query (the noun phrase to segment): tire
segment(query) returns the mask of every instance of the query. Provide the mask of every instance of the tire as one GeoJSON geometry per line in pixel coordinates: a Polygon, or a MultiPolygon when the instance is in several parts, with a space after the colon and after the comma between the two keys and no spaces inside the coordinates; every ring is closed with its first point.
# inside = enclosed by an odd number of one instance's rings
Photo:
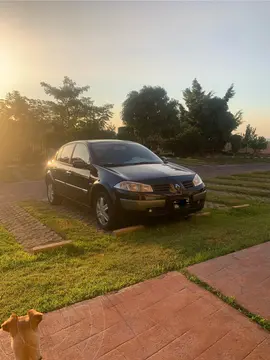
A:
{"type": "Polygon", "coordinates": [[[192,213],[193,214],[197,213],[203,210],[205,205],[205,201],[202,201],[199,206],[188,214],[189,217],[192,213]]]}
{"type": "Polygon", "coordinates": [[[197,211],[199,211],[203,210],[205,205],[205,201],[202,201],[200,205],[201,206],[199,206],[197,211]]]}
{"type": "Polygon", "coordinates": [[[52,205],[57,205],[61,204],[63,199],[62,198],[60,195],[56,194],[54,184],[52,182],[48,182],[47,185],[47,194],[48,202],[52,205]]]}
{"type": "Polygon", "coordinates": [[[113,230],[117,225],[116,218],[116,210],[110,198],[110,197],[106,191],[99,191],[95,196],[93,208],[97,223],[100,228],[107,231],[109,230],[113,230]]]}

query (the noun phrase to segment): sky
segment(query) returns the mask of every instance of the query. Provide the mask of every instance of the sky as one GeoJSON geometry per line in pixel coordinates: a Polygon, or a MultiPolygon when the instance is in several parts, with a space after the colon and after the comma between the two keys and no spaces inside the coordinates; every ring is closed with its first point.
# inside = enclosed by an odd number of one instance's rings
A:
{"type": "Polygon", "coordinates": [[[66,1],[16,1],[0,2],[0,98],[10,91],[17,90],[27,97],[47,99],[40,85],[41,80],[58,87],[66,74],[76,81],[78,85],[90,85],[89,94],[98,106],[108,102],[114,104],[113,124],[121,127],[121,105],[130,91],[140,89],[143,85],[163,86],[172,98],[182,101],[182,91],[189,86],[195,77],[207,91],[213,90],[218,96],[223,96],[230,85],[234,82],[236,93],[235,97],[230,103],[230,111],[235,112],[242,109],[244,124],[238,129],[241,133],[248,123],[257,128],[259,134],[270,138],[270,38],[270,2],[228,1],[202,1],[124,1],[66,1]]]}

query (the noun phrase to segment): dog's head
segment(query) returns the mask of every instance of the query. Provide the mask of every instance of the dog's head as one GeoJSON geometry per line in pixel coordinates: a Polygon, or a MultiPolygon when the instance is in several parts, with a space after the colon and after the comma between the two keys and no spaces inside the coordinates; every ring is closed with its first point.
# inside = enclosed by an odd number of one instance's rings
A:
{"type": "Polygon", "coordinates": [[[10,333],[13,338],[18,332],[30,330],[36,331],[40,322],[42,321],[43,315],[42,313],[35,311],[37,310],[31,309],[33,310],[29,310],[27,315],[25,316],[18,317],[16,314],[12,314],[1,326],[1,328],[5,331],[10,333]]]}
{"type": "Polygon", "coordinates": [[[29,310],[27,315],[19,317],[15,314],[12,314],[1,326],[2,330],[10,333],[12,340],[12,346],[17,360],[18,359],[26,359],[24,360],[33,359],[41,359],[39,348],[39,344],[38,325],[42,320],[43,314],[33,309],[29,310]]]}

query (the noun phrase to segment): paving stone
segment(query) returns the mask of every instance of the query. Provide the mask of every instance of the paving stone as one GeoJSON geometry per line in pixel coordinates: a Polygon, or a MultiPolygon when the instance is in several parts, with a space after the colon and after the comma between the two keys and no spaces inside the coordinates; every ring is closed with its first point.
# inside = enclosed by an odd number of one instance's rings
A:
{"type": "Polygon", "coordinates": [[[270,340],[268,339],[266,339],[253,350],[245,359],[246,360],[269,360],[270,356],[269,354],[270,340]]]}
{"type": "Polygon", "coordinates": [[[171,342],[177,337],[171,333],[163,327],[159,325],[157,325],[122,345],[118,348],[119,352],[123,354],[126,359],[139,360],[143,360],[148,358],[152,355],[171,342]]]}
{"type": "MultiPolygon", "coordinates": [[[[213,295],[202,288],[190,282],[180,273],[174,272],[133,286],[119,292],[110,294],[76,304],[44,315],[44,320],[40,323],[41,347],[43,358],[53,360],[151,360],[214,360],[218,359],[227,360],[269,360],[270,348],[270,334],[213,295]],[[160,289],[165,288],[164,296],[160,297],[160,289]],[[133,311],[119,311],[124,307],[133,311]],[[151,295],[152,299],[143,303],[151,295]]],[[[10,346],[8,333],[0,332],[0,360],[14,360],[10,346]]]]}
{"type": "Polygon", "coordinates": [[[220,291],[226,296],[235,297],[236,301],[253,313],[259,314],[270,321],[270,242],[259,245],[214,259],[189,267],[190,272],[220,291]]]}
{"type": "Polygon", "coordinates": [[[64,240],[60,236],[51,229],[50,229],[40,222],[21,207],[14,203],[5,203],[0,205],[0,222],[10,233],[14,235],[17,241],[27,250],[43,245],[45,245],[62,242],[64,240]]]}

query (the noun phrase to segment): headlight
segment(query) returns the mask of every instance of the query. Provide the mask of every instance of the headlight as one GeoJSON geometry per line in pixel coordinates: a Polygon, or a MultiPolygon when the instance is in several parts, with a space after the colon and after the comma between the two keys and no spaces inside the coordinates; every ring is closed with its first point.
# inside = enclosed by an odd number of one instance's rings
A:
{"type": "Polygon", "coordinates": [[[115,185],[114,187],[118,189],[134,192],[153,192],[153,190],[151,186],[146,184],[139,183],[127,181],[123,181],[115,185]]]}
{"type": "Polygon", "coordinates": [[[194,177],[193,182],[194,186],[198,186],[202,184],[203,184],[203,182],[199,175],[197,173],[194,177]]]}

